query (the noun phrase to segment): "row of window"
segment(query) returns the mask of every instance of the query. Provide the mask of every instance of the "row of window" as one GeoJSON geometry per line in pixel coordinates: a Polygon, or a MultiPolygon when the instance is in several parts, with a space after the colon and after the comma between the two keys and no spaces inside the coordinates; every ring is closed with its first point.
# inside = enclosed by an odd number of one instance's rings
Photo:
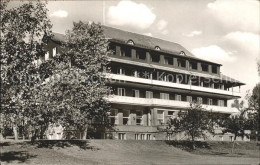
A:
{"type": "MultiPolygon", "coordinates": [[[[153,140],[151,138],[151,134],[135,134],[135,140],[153,140]]],[[[126,140],[126,134],[124,133],[118,133],[118,139],[121,140],[126,140]]]]}
{"type": "MultiPolygon", "coordinates": [[[[194,101],[193,97],[191,96],[186,96],[186,99],[183,99],[182,95],[178,94],[175,94],[175,100],[178,101],[185,101],[190,102],[194,101]]],[[[117,95],[120,96],[126,96],[126,92],[125,88],[117,88],[117,95]]],[[[170,100],[170,94],[168,93],[162,93],[161,91],[160,95],[160,99],[169,100],[170,100]]],[[[132,92],[132,96],[135,97],[139,98],[140,96],[140,91],[135,89],[133,89],[132,92]]],[[[153,97],[153,92],[151,91],[146,91],[145,93],[145,97],[149,99],[152,99],[153,97]]],[[[196,102],[199,104],[203,104],[203,98],[201,97],[196,97],[196,102]]],[[[219,98],[217,105],[218,103],[218,106],[225,106],[225,104],[224,100],[220,100],[219,98]]],[[[213,99],[209,98],[207,98],[207,105],[213,105],[213,99]]]]}
{"type": "MultiPolygon", "coordinates": [[[[182,58],[177,58],[176,64],[174,64],[174,58],[170,56],[162,55],[160,55],[156,52],[151,52],[150,55],[150,62],[159,63],[161,63],[167,65],[177,65],[177,67],[183,68],[187,68],[189,65],[189,69],[196,70],[198,70],[198,65],[199,63],[195,61],[190,61],[186,63],[187,60],[182,58]],[[160,57],[163,56],[163,58],[160,57]]],[[[132,56],[132,48],[127,46],[121,46],[119,52],[117,53],[118,55],[123,57],[127,57],[131,58],[132,56]]],[[[207,72],[211,71],[213,73],[217,74],[218,72],[217,67],[216,65],[212,65],[210,70],[209,66],[210,66],[209,64],[201,63],[200,68],[201,71],[207,72]]],[[[136,58],[140,60],[147,60],[146,53],[146,51],[142,49],[136,49],[136,58]]],[[[114,51],[116,51],[115,47],[113,47],[114,51]]]]}
{"type": "Polygon", "coordinates": [[[126,68],[119,67],[117,68],[112,68],[112,73],[117,74],[123,75],[132,76],[139,78],[143,78],[157,80],[161,81],[172,82],[180,84],[190,84],[192,85],[205,87],[217,89],[228,90],[228,88],[223,84],[219,83],[215,83],[211,81],[208,80],[204,81],[201,79],[194,77],[190,77],[186,75],[180,74],[168,74],[164,72],[158,72],[160,71],[155,72],[151,72],[143,71],[135,69],[129,70],[131,71],[124,69],[126,68]]]}
{"type": "Polygon", "coordinates": [[[150,112],[145,112],[141,110],[137,110],[119,109],[111,109],[110,111],[109,120],[110,118],[110,123],[114,125],[134,125],[147,126],[151,126],[152,124],[152,120],[157,120],[155,121],[157,121],[156,125],[160,125],[168,123],[167,122],[170,118],[173,119],[177,117],[179,111],[177,110],[157,110],[157,117],[153,119],[152,119],[151,114],[150,112]],[[118,115],[119,113],[123,114],[119,116],[118,115]],[[132,115],[132,116],[130,115],[131,113],[132,115]]]}

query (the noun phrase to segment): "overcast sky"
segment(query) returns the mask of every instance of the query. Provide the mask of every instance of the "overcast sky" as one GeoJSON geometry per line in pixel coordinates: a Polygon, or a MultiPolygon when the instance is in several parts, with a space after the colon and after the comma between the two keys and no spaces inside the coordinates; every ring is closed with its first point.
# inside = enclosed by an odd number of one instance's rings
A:
{"type": "Polygon", "coordinates": [[[247,90],[252,89],[259,81],[257,70],[256,59],[260,59],[259,50],[259,19],[259,1],[253,0],[173,0],[119,1],[96,1],[49,1],[47,6],[49,10],[49,16],[53,24],[53,31],[63,33],[72,26],[73,21],[90,21],[99,22],[108,26],[119,28],[125,30],[147,35],[175,42],[181,44],[196,56],[204,59],[223,64],[220,71],[224,74],[246,83],[248,85],[242,86],[242,96],[244,97],[247,90]]]}

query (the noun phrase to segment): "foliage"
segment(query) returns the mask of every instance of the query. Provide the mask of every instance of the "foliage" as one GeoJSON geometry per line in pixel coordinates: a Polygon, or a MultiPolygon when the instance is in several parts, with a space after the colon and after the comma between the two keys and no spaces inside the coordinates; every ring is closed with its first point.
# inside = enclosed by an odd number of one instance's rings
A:
{"type": "Polygon", "coordinates": [[[169,126],[168,129],[173,127],[174,132],[178,133],[183,132],[184,132],[186,136],[187,136],[194,142],[196,138],[206,137],[206,133],[207,131],[212,132],[213,130],[213,123],[208,112],[203,111],[201,105],[193,103],[191,103],[190,108],[184,111],[180,111],[178,114],[178,117],[174,119],[172,119],[168,122],[169,126]]]}
{"type": "Polygon", "coordinates": [[[258,132],[259,134],[260,130],[259,124],[260,118],[260,109],[259,105],[260,99],[260,83],[259,83],[253,88],[252,93],[247,95],[248,105],[248,110],[247,114],[249,123],[250,130],[251,130],[256,133],[258,132]]]}
{"type": "Polygon", "coordinates": [[[62,47],[62,52],[47,62],[52,63],[51,67],[52,73],[50,77],[51,80],[42,85],[37,95],[41,98],[42,103],[41,106],[45,106],[52,113],[52,122],[57,122],[69,129],[71,128],[80,130],[86,135],[85,131],[89,125],[108,125],[107,111],[109,110],[109,105],[105,98],[110,93],[110,88],[106,86],[107,79],[105,79],[103,73],[107,71],[108,58],[107,54],[110,52],[107,50],[108,42],[105,38],[101,25],[93,23],[84,23],[80,21],[78,23],[74,23],[74,27],[66,32],[66,40],[62,47]]]}
{"type": "Polygon", "coordinates": [[[232,117],[226,118],[227,119],[221,121],[220,123],[219,121],[219,125],[223,128],[225,129],[221,130],[224,132],[222,133],[228,133],[226,132],[233,133],[234,135],[234,139],[235,141],[238,136],[243,137],[245,136],[244,130],[247,130],[247,120],[244,116],[240,114],[241,115],[230,116],[232,117]]]}
{"type": "MultiPolygon", "coordinates": [[[[52,25],[47,17],[47,13],[46,4],[38,1],[39,2],[32,2],[22,3],[20,6],[8,9],[8,2],[1,2],[1,104],[2,108],[1,115],[1,121],[3,126],[9,126],[15,129],[19,126],[24,126],[29,121],[36,121],[30,117],[32,117],[30,112],[34,107],[27,103],[33,96],[32,90],[38,83],[38,73],[39,69],[32,63],[37,59],[45,54],[44,46],[49,38],[51,37],[51,29],[52,25]]],[[[34,117],[40,118],[38,111],[35,111],[34,117]]]]}

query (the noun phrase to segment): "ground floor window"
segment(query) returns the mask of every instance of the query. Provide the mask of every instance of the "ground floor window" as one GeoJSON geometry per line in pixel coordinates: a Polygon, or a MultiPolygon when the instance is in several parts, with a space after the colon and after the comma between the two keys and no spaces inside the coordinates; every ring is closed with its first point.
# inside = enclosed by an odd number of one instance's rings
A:
{"type": "Polygon", "coordinates": [[[158,110],[157,112],[157,116],[158,124],[160,125],[164,123],[164,111],[162,110],[158,110]]]}
{"type": "Polygon", "coordinates": [[[135,134],[135,140],[139,140],[139,134],[135,134]]]}
{"type": "Polygon", "coordinates": [[[130,111],[128,110],[123,110],[123,125],[128,125],[129,117],[130,111]]]}
{"type": "Polygon", "coordinates": [[[141,134],[141,140],[145,140],[145,134],[141,134]]]}
{"type": "Polygon", "coordinates": [[[139,110],[136,110],[136,125],[142,125],[142,121],[143,111],[139,110]]]}
{"type": "Polygon", "coordinates": [[[118,139],[121,140],[126,140],[126,134],[124,133],[118,133],[118,139]]]}
{"type": "Polygon", "coordinates": [[[147,134],[147,140],[151,140],[151,134],[147,134]]]}
{"type": "Polygon", "coordinates": [[[118,115],[118,110],[116,109],[111,109],[110,112],[109,116],[109,120],[110,124],[114,125],[115,124],[120,124],[118,122],[118,118],[117,113],[118,115]]]}

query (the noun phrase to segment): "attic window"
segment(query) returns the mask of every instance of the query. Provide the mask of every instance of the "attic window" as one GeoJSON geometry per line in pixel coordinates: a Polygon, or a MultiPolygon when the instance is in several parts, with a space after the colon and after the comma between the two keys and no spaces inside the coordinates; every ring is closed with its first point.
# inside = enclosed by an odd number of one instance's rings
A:
{"type": "Polygon", "coordinates": [[[185,56],[186,55],[184,51],[182,51],[181,50],[180,55],[185,56]]]}
{"type": "Polygon", "coordinates": [[[134,42],[132,40],[128,40],[127,43],[127,44],[134,45],[134,42]]]}
{"type": "Polygon", "coordinates": [[[159,46],[155,46],[155,50],[161,50],[161,48],[159,46]]]}

